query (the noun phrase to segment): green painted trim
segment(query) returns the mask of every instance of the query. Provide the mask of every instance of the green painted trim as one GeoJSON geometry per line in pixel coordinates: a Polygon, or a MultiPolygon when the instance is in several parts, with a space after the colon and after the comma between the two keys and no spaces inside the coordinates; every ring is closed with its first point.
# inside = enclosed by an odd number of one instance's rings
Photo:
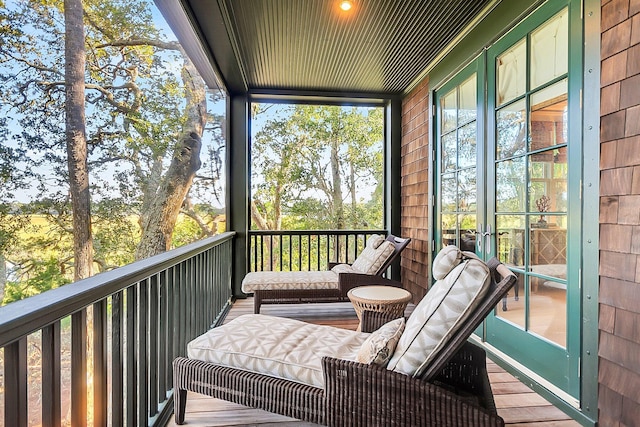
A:
{"type": "Polygon", "coordinates": [[[234,253],[232,270],[233,296],[237,298],[247,298],[241,289],[241,283],[248,270],[248,242],[247,238],[249,223],[249,179],[250,175],[249,146],[250,125],[249,116],[249,102],[247,96],[243,95],[231,96],[229,120],[231,124],[227,148],[227,189],[229,200],[227,210],[228,214],[227,225],[228,229],[235,230],[237,234],[234,240],[234,253]]]}
{"type": "Polygon", "coordinates": [[[582,279],[582,339],[582,372],[591,374],[582,376],[582,390],[581,401],[584,412],[589,414],[595,420],[598,416],[598,332],[599,246],[599,212],[600,142],[600,96],[601,26],[601,2],[597,0],[584,0],[583,35],[584,39],[583,80],[583,177],[583,194],[582,279]]]}

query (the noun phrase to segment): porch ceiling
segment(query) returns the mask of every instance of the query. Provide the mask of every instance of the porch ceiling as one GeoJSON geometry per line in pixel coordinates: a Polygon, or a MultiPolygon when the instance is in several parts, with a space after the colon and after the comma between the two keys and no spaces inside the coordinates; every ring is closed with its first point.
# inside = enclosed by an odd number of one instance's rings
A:
{"type": "Polygon", "coordinates": [[[395,94],[404,92],[453,40],[480,14],[497,0],[353,0],[353,10],[349,13],[340,12],[337,0],[180,0],[201,41],[204,51],[212,61],[231,92],[264,91],[312,91],[358,93],[395,94]]]}

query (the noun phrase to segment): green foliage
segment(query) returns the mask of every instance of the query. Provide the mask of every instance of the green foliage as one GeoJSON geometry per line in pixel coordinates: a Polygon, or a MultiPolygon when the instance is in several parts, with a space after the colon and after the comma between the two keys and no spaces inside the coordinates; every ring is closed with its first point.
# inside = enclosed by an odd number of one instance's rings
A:
{"type": "Polygon", "coordinates": [[[27,277],[19,281],[13,281],[9,280],[6,284],[3,304],[7,304],[31,296],[36,295],[42,292],[59,287],[70,282],[61,269],[57,259],[51,258],[46,260],[39,260],[31,263],[27,277]]]}
{"type": "Polygon", "coordinates": [[[281,107],[254,105],[251,112],[255,123],[267,112],[271,117],[260,126],[252,141],[252,228],[274,229],[307,229],[382,228],[383,214],[383,108],[364,108],[316,105],[293,105],[281,107]]]}

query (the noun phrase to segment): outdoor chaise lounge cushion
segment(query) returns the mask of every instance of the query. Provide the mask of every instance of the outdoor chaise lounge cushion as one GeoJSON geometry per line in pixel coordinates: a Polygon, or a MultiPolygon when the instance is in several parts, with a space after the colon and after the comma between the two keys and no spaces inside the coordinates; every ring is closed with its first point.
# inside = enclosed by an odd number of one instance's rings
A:
{"type": "Polygon", "coordinates": [[[358,272],[366,274],[376,274],[380,268],[393,253],[396,247],[391,242],[386,240],[381,236],[377,235],[373,235],[368,239],[366,247],[364,249],[352,264],[352,267],[358,272]]]}
{"type": "Polygon", "coordinates": [[[380,268],[394,252],[395,248],[394,244],[380,236],[374,235],[368,238],[366,247],[354,262],[352,266],[341,264],[328,271],[310,271],[276,272],[270,271],[252,272],[246,275],[242,283],[242,292],[247,293],[252,293],[257,290],[273,290],[340,289],[338,274],[344,272],[353,273],[376,274],[380,268]]]}
{"type": "Polygon", "coordinates": [[[263,271],[259,272],[253,272],[246,275],[242,283],[242,291],[245,293],[252,293],[257,290],[281,290],[292,289],[296,290],[309,289],[339,289],[339,281],[338,274],[332,271],[304,271],[284,272],[263,271]]]}
{"type": "Polygon", "coordinates": [[[336,328],[328,326],[311,324],[292,319],[251,314],[241,316],[222,326],[214,328],[190,342],[187,347],[188,357],[216,364],[286,379],[318,387],[324,387],[324,380],[321,360],[324,355],[354,361],[361,346],[371,334],[336,328]]]}
{"type": "Polygon", "coordinates": [[[356,361],[365,364],[374,364],[384,366],[388,363],[405,328],[405,318],[398,318],[387,323],[372,333],[362,345],[356,357],[356,361]]]}
{"type": "Polygon", "coordinates": [[[491,281],[489,268],[472,253],[459,251],[457,247],[450,246],[442,250],[442,255],[438,255],[434,261],[433,270],[435,276],[443,277],[436,282],[414,310],[407,322],[405,330],[387,367],[388,369],[418,377],[422,374],[432,360],[437,356],[439,351],[445,351],[449,339],[481,302],[490,287],[491,281]]]}

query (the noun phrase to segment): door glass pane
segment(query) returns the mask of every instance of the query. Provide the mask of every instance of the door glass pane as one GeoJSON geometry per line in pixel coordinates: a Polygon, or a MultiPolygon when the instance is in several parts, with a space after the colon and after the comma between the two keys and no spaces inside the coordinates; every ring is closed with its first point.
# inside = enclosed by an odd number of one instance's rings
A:
{"type": "Polygon", "coordinates": [[[553,220],[540,227],[534,227],[535,222],[532,226],[529,243],[530,265],[529,269],[531,273],[530,280],[531,291],[530,304],[530,330],[562,346],[566,346],[566,279],[567,275],[566,256],[566,229],[556,225],[557,221],[553,220]]]}
{"type": "Polygon", "coordinates": [[[463,250],[471,252],[475,252],[476,238],[477,220],[477,216],[475,212],[472,214],[459,215],[460,241],[459,247],[463,250]]]}
{"type": "Polygon", "coordinates": [[[531,33],[531,61],[530,70],[531,88],[535,88],[568,72],[568,10],[565,9],[559,13],[537,29],[531,33]]]}
{"type": "Polygon", "coordinates": [[[497,142],[496,155],[498,159],[502,159],[524,154],[526,147],[526,133],[527,129],[525,100],[524,99],[503,108],[497,112],[496,124],[497,142]]]}
{"type": "Polygon", "coordinates": [[[511,47],[497,58],[496,68],[497,72],[496,101],[496,105],[501,105],[514,99],[524,94],[526,90],[526,47],[525,38],[511,47]]]}
{"type": "Polygon", "coordinates": [[[524,264],[525,248],[526,241],[525,234],[525,215],[500,215],[496,217],[498,257],[501,262],[513,268],[518,277],[515,285],[499,305],[497,312],[499,316],[525,329],[525,297],[521,298],[524,294],[525,275],[520,271],[525,268],[524,264]]]}
{"type": "Polygon", "coordinates": [[[441,105],[442,103],[442,133],[448,132],[456,128],[457,124],[457,103],[456,90],[454,89],[442,98],[441,105]]]}
{"type": "Polygon", "coordinates": [[[476,211],[477,186],[476,185],[476,167],[462,170],[458,174],[458,189],[459,211],[476,211]]]}
{"type": "Polygon", "coordinates": [[[460,125],[476,119],[477,113],[476,114],[477,104],[476,100],[477,98],[477,87],[476,76],[475,74],[459,86],[459,108],[458,115],[459,119],[458,124],[460,125]]]}
{"type": "Polygon", "coordinates": [[[557,83],[537,92],[531,94],[530,135],[530,151],[534,151],[553,146],[564,144],[566,143],[567,115],[567,80],[565,79],[557,83]]]}
{"type": "Polygon", "coordinates": [[[525,212],[526,184],[525,186],[526,178],[525,157],[499,162],[496,166],[496,212],[525,212]]]}
{"type": "Polygon", "coordinates": [[[441,206],[443,212],[455,212],[457,207],[456,200],[457,185],[456,180],[456,173],[445,174],[442,178],[441,191],[441,206]]]}
{"type": "Polygon", "coordinates": [[[529,329],[533,332],[563,347],[566,347],[566,282],[561,282],[552,280],[536,278],[532,278],[532,292],[530,298],[530,325],[529,329]]]}
{"type": "Polygon", "coordinates": [[[529,169],[530,178],[529,189],[530,198],[529,201],[529,212],[540,212],[542,221],[546,212],[567,212],[567,147],[558,148],[532,154],[529,169]]]}
{"type": "Polygon", "coordinates": [[[441,219],[441,239],[443,247],[449,245],[457,245],[457,230],[458,226],[456,214],[442,214],[441,219]]]}
{"type": "Polygon", "coordinates": [[[476,165],[477,161],[476,154],[476,122],[474,121],[460,128],[458,138],[459,138],[458,157],[458,168],[464,168],[476,165]]]}
{"type": "Polygon", "coordinates": [[[456,132],[452,132],[445,135],[441,137],[442,155],[442,168],[443,172],[447,172],[455,170],[457,165],[457,161],[456,157],[457,151],[457,145],[456,132]]]}

